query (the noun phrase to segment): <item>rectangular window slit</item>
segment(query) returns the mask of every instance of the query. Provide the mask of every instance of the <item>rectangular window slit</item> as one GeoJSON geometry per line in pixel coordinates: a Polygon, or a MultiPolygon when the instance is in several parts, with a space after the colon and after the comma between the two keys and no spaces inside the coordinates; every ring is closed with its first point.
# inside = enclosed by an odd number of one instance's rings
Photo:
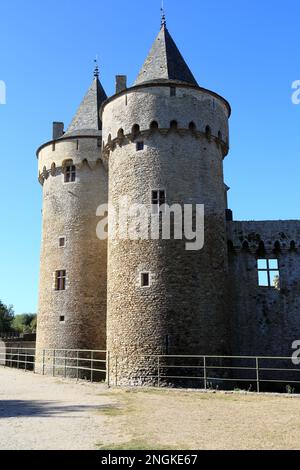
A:
{"type": "Polygon", "coordinates": [[[148,272],[144,272],[142,273],[141,274],[141,287],[149,287],[150,285],[150,273],[148,272]]]}

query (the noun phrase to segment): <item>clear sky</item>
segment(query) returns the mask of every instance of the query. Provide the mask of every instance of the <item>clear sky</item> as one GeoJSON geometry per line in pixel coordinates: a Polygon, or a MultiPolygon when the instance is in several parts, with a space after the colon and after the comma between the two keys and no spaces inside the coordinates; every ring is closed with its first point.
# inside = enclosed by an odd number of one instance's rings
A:
{"type": "MultiPolygon", "coordinates": [[[[127,73],[130,84],[134,80],[159,29],[160,23],[160,0],[2,0],[0,7],[0,80],[5,81],[7,88],[7,105],[0,105],[0,147],[1,169],[0,199],[1,219],[0,242],[0,300],[14,305],[16,313],[36,312],[37,307],[41,217],[41,188],[37,181],[36,147],[51,138],[51,124],[53,120],[61,120],[68,124],[92,80],[93,60],[98,53],[101,70],[101,79],[108,95],[114,93],[114,75],[127,73]]],[[[300,0],[209,0],[165,0],[168,28],[201,86],[214,90],[228,99],[232,106],[231,131],[231,151],[225,162],[226,183],[231,187],[229,201],[236,219],[300,219],[299,203],[300,189],[299,177],[300,107],[291,103],[292,82],[300,78],[299,32],[300,0]]]]}

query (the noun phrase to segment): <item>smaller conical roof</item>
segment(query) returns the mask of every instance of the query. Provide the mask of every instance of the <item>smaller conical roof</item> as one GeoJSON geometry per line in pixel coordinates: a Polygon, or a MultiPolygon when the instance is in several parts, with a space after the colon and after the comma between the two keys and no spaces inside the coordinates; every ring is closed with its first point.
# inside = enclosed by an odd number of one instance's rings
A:
{"type": "Polygon", "coordinates": [[[102,127],[102,123],[100,119],[100,108],[102,104],[107,98],[107,96],[97,76],[96,75],[89,89],[81,103],[75,115],[64,136],[69,135],[89,135],[98,134],[102,127]]]}
{"type": "Polygon", "coordinates": [[[167,29],[165,22],[163,22],[161,29],[141,70],[135,83],[136,86],[146,82],[161,80],[171,80],[183,82],[198,86],[197,82],[167,29]]]}

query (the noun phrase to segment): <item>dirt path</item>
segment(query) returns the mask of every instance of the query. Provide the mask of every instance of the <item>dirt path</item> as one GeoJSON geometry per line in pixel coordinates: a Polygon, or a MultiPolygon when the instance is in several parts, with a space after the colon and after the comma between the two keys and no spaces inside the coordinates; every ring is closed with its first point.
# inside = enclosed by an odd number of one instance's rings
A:
{"type": "Polygon", "coordinates": [[[0,368],[0,449],[199,449],[300,449],[300,397],[232,393],[201,393],[200,391],[139,389],[125,390],[116,389],[108,390],[104,384],[77,383],[69,380],[38,376],[21,371],[0,368]]]}
{"type": "Polygon", "coordinates": [[[104,397],[99,398],[98,394],[107,389],[103,384],[78,383],[49,377],[44,377],[11,369],[0,367],[0,449],[95,449],[99,441],[103,443],[116,442],[117,436],[111,436],[106,425],[107,417],[100,411],[112,406],[114,398],[104,397]]]}

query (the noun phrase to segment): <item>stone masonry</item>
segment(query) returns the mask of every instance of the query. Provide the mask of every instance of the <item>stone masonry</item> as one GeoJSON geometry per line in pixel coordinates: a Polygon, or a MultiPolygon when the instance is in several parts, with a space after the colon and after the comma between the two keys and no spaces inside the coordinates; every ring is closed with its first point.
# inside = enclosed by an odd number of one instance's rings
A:
{"type": "MultiPolygon", "coordinates": [[[[227,187],[224,181],[223,162],[229,151],[229,135],[228,122],[231,112],[229,103],[218,94],[200,87],[176,46],[163,20],[161,29],[134,85],[128,89],[125,76],[117,76],[117,93],[108,99],[99,80],[97,67],[93,82],[66,133],[61,123],[55,123],[53,139],[38,149],[39,180],[43,187],[43,219],[37,349],[37,358],[43,349],[107,349],[110,353],[110,373],[115,375],[117,363],[120,382],[125,384],[150,383],[156,354],[251,355],[290,355],[292,342],[300,338],[300,221],[235,222],[227,205],[227,187]],[[151,193],[163,190],[167,205],[205,204],[205,247],[198,251],[186,251],[185,240],[139,240],[117,239],[100,240],[96,234],[98,206],[107,203],[117,207],[121,197],[126,196],[130,204],[145,204],[151,212],[151,193]],[[259,285],[258,260],[277,260],[279,277],[273,285],[259,285]],[[66,271],[65,289],[56,290],[55,277],[58,270],[66,271]],[[66,172],[72,167],[76,169],[76,179],[70,182],[65,181],[66,172]],[[149,273],[149,286],[141,286],[141,273],[149,273]],[[143,364],[144,380],[137,356],[147,356],[143,364]],[[59,243],[61,236],[66,240],[62,248],[59,243]]],[[[113,214],[108,212],[109,227],[113,222],[113,214]]]]}

